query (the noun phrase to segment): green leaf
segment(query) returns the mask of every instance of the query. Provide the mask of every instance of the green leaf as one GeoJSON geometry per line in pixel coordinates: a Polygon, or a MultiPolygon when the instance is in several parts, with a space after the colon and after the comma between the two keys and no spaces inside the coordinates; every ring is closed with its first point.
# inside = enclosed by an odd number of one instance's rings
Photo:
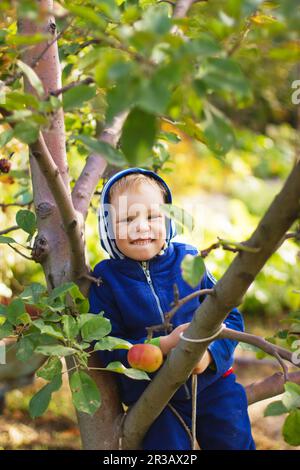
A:
{"type": "Polygon", "coordinates": [[[32,356],[34,351],[35,346],[34,344],[29,337],[25,336],[17,343],[17,351],[16,356],[20,361],[25,362],[29,360],[32,356]]]}
{"type": "Polygon", "coordinates": [[[14,130],[14,137],[15,137],[20,140],[26,144],[30,144],[36,142],[38,138],[39,132],[39,126],[35,123],[31,121],[27,120],[28,121],[24,120],[23,122],[19,122],[15,125],[14,130]]]}
{"type": "Polygon", "coordinates": [[[96,139],[86,135],[81,134],[74,136],[77,140],[81,142],[90,150],[100,154],[105,158],[107,162],[116,166],[122,167],[126,165],[126,160],[123,154],[108,143],[106,142],[101,142],[96,139]]]}
{"type": "Polygon", "coordinates": [[[202,78],[208,89],[220,92],[224,91],[236,94],[239,98],[247,98],[250,96],[251,92],[248,81],[244,75],[238,63],[232,59],[224,58],[208,58],[203,67],[202,78]]]}
{"type": "Polygon", "coordinates": [[[38,328],[41,332],[41,333],[57,339],[64,340],[64,337],[61,330],[59,326],[46,324],[42,319],[38,319],[38,320],[33,321],[33,325],[38,328]]]}
{"type": "Polygon", "coordinates": [[[150,379],[147,373],[143,371],[136,369],[130,368],[126,368],[121,362],[117,361],[113,362],[112,362],[107,365],[106,369],[117,373],[123,374],[131,378],[138,380],[150,380],[150,379]]]}
{"type": "Polygon", "coordinates": [[[293,446],[299,446],[300,444],[300,409],[296,409],[292,411],[286,419],[282,430],[284,438],[285,441],[289,444],[293,446]]]}
{"type": "Polygon", "coordinates": [[[29,404],[29,411],[31,418],[35,418],[42,415],[46,410],[48,408],[51,397],[53,392],[59,390],[62,384],[62,380],[61,375],[57,375],[59,376],[54,377],[50,383],[46,385],[33,396],[29,404]]]}
{"type": "Polygon", "coordinates": [[[37,230],[36,221],[36,217],[34,213],[28,210],[19,210],[16,215],[16,221],[17,225],[30,235],[32,236],[35,232],[37,230]]]}
{"type": "Polygon", "coordinates": [[[232,147],[235,143],[235,138],[233,130],[228,120],[219,112],[215,111],[211,112],[206,109],[206,119],[204,123],[204,132],[203,132],[206,143],[210,150],[217,155],[223,155],[227,153],[232,147]]]}
{"type": "Polygon", "coordinates": [[[62,364],[61,360],[57,357],[50,357],[44,366],[37,371],[36,375],[46,380],[50,381],[56,377],[54,376],[57,376],[61,374],[62,370],[62,364]]]}
{"type": "Polygon", "coordinates": [[[152,153],[152,148],[154,144],[157,129],[156,118],[153,114],[150,114],[135,107],[129,114],[124,125],[121,140],[121,147],[128,162],[133,166],[139,166],[147,160],[152,153]]]}
{"type": "Polygon", "coordinates": [[[42,346],[38,346],[35,350],[36,353],[39,353],[48,356],[68,356],[73,354],[77,351],[76,350],[72,348],[59,345],[46,345],[42,346]]]}
{"type": "Polygon", "coordinates": [[[191,254],[187,254],[184,258],[181,264],[182,274],[183,279],[190,285],[195,288],[199,283],[205,272],[205,265],[203,260],[201,256],[194,256],[191,254]]]}
{"type": "Polygon", "coordinates": [[[198,33],[196,39],[192,39],[186,43],[183,44],[183,48],[187,48],[187,53],[193,54],[202,59],[206,57],[211,56],[217,54],[222,50],[220,46],[213,37],[206,33],[198,33]]]}
{"type": "Polygon", "coordinates": [[[86,322],[84,324],[81,329],[81,333],[83,340],[89,342],[94,340],[98,340],[109,334],[111,330],[111,324],[109,320],[103,317],[98,315],[94,315],[94,318],[92,318],[86,322]]]}
{"type": "Polygon", "coordinates": [[[153,33],[156,35],[163,35],[167,33],[170,29],[172,25],[172,21],[169,15],[168,8],[166,8],[166,5],[152,5],[144,11],[142,20],[135,23],[135,26],[138,31],[148,31],[153,33]]]}
{"type": "Polygon", "coordinates": [[[296,408],[300,408],[300,387],[298,384],[291,382],[287,382],[284,384],[285,392],[282,397],[282,401],[284,405],[288,410],[292,410],[296,408]]]}
{"type": "Polygon", "coordinates": [[[76,301],[77,299],[84,300],[85,300],[85,298],[80,291],[78,286],[73,282],[67,282],[53,289],[49,297],[49,301],[51,302],[56,299],[61,299],[63,302],[67,293],[71,295],[72,299],[76,301]]]}
{"type": "Polygon", "coordinates": [[[40,299],[47,291],[46,287],[42,284],[33,282],[33,283],[28,286],[25,287],[24,291],[20,294],[20,298],[24,300],[28,303],[31,302],[35,304],[39,303],[40,299]]]}
{"type": "Polygon", "coordinates": [[[14,299],[7,307],[7,317],[10,322],[15,325],[19,324],[19,320],[20,318],[26,311],[24,302],[20,299],[14,299]]]}
{"type": "Polygon", "coordinates": [[[79,327],[77,322],[75,318],[74,318],[70,315],[63,315],[62,318],[63,329],[65,336],[69,339],[75,339],[79,332],[79,327]]]}
{"type": "Polygon", "coordinates": [[[16,60],[19,67],[26,76],[28,80],[32,86],[36,90],[40,97],[42,97],[44,93],[44,89],[42,83],[40,79],[34,70],[29,66],[20,60],[16,60]]]}
{"type": "Polygon", "coordinates": [[[174,220],[176,225],[176,230],[178,235],[182,234],[185,231],[182,229],[187,228],[191,233],[194,228],[194,219],[188,212],[181,208],[174,205],[168,204],[161,204],[160,207],[163,213],[168,217],[174,220]]]}
{"type": "Polygon", "coordinates": [[[110,351],[120,349],[125,349],[129,350],[132,346],[133,345],[129,342],[125,340],[109,336],[103,338],[95,344],[94,349],[94,351],[101,350],[108,350],[110,351]]]}
{"type": "Polygon", "coordinates": [[[101,396],[96,384],[85,372],[81,371],[77,371],[72,374],[70,381],[70,386],[72,394],[72,399],[75,406],[77,410],[83,412],[93,415],[97,411],[101,404],[101,396]]]}
{"type": "Polygon", "coordinates": [[[13,137],[14,132],[13,129],[9,129],[7,130],[6,130],[0,134],[0,148],[1,148],[7,144],[13,137]]]}
{"type": "Polygon", "coordinates": [[[265,408],[264,415],[265,417],[270,416],[277,416],[288,412],[288,411],[281,401],[276,401],[274,402],[269,404],[266,409],[265,408]]]}
{"type": "Polygon", "coordinates": [[[63,98],[63,107],[65,111],[69,111],[72,109],[81,107],[83,103],[91,99],[95,96],[96,92],[96,87],[92,86],[84,85],[79,85],[70,89],[64,93],[63,98]]]}
{"type": "Polygon", "coordinates": [[[83,6],[71,5],[70,6],[70,3],[64,5],[70,12],[89,23],[91,23],[96,26],[101,30],[104,30],[106,26],[106,21],[91,8],[83,6]]]}
{"type": "Polygon", "coordinates": [[[100,0],[94,0],[94,2],[97,6],[101,12],[102,12],[107,16],[115,21],[119,21],[120,17],[120,11],[117,5],[121,3],[114,0],[104,0],[98,1],[100,0]]]}
{"type": "Polygon", "coordinates": [[[9,321],[6,321],[5,323],[0,326],[0,340],[4,338],[8,337],[13,334],[14,331],[13,326],[9,321]]]}
{"type": "Polygon", "coordinates": [[[17,243],[13,238],[4,236],[2,235],[0,235],[0,243],[6,244],[13,243],[17,243]]]}

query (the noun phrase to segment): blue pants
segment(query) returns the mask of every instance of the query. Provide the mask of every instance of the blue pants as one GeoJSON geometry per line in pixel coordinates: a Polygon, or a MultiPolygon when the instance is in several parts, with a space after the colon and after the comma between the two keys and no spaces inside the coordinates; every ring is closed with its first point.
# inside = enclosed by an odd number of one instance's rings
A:
{"type": "MultiPolygon", "coordinates": [[[[248,405],[244,388],[235,381],[236,377],[233,373],[226,377],[218,379],[211,385],[197,394],[197,410],[196,433],[197,440],[202,450],[255,450],[255,445],[251,433],[251,428],[247,409],[248,405]]],[[[143,441],[143,449],[148,450],[191,450],[191,441],[189,435],[172,410],[167,406],[150,427],[143,441]]],[[[180,401],[170,401],[171,405],[176,409],[187,425],[191,430],[192,400],[180,401]]]]}

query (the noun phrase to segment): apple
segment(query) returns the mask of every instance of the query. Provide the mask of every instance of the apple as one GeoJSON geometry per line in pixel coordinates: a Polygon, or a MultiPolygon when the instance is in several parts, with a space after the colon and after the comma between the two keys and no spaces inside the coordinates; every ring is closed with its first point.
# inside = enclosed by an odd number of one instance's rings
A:
{"type": "Polygon", "coordinates": [[[131,367],[148,372],[153,372],[157,370],[161,365],[163,361],[163,355],[161,349],[157,346],[150,344],[136,344],[130,348],[127,355],[127,359],[131,367]]]}

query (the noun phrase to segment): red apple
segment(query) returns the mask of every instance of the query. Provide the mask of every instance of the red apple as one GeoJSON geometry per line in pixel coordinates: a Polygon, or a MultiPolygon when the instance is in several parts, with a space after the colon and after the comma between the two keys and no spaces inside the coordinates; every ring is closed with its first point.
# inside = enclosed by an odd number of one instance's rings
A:
{"type": "Polygon", "coordinates": [[[163,357],[160,347],[150,344],[136,344],[130,348],[127,355],[127,359],[131,367],[142,370],[146,372],[153,372],[157,370],[161,365],[163,361],[163,357]]]}

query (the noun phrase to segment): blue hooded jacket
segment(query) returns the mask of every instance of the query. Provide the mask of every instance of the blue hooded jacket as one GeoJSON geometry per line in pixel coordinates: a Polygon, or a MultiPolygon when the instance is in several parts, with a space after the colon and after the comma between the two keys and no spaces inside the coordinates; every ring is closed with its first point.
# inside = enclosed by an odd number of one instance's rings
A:
{"type": "MultiPolygon", "coordinates": [[[[171,193],[165,182],[157,175],[150,171],[137,168],[133,168],[119,172],[113,176],[105,185],[102,192],[99,213],[99,228],[102,246],[109,252],[111,258],[102,261],[94,267],[93,276],[102,280],[100,285],[92,284],[89,292],[90,312],[95,313],[104,312],[104,316],[110,320],[112,327],[111,336],[124,339],[132,343],[143,343],[147,338],[146,327],[163,323],[163,314],[169,311],[174,300],[173,285],[177,285],[180,299],[199,289],[212,288],[216,281],[207,270],[198,286],[193,288],[183,280],[181,273],[181,262],[187,254],[197,255],[197,249],[190,245],[170,241],[175,233],[174,225],[170,220],[166,220],[167,228],[167,238],[164,250],[148,261],[142,262],[128,258],[119,252],[112,237],[108,236],[109,230],[109,211],[103,209],[108,200],[108,194],[111,187],[117,180],[130,173],[142,173],[153,177],[162,182],[167,191],[168,204],[172,202],[171,193]]],[[[231,366],[233,362],[233,352],[238,342],[227,339],[214,340],[208,347],[214,361],[214,368],[208,367],[206,371],[198,376],[198,392],[210,385],[224,374],[231,366]]],[[[130,405],[136,401],[150,382],[131,379],[121,374],[117,374],[117,379],[123,404],[130,405]]],[[[196,310],[204,299],[197,297],[183,305],[176,313],[172,319],[172,323],[174,328],[183,323],[190,322],[196,310]]],[[[130,367],[127,361],[127,350],[117,350],[113,351],[97,351],[105,367],[109,362],[118,361],[122,362],[126,367],[130,367]]],[[[244,328],[242,316],[237,309],[233,309],[226,318],[225,322],[228,327],[242,332],[244,328]]],[[[185,385],[181,386],[173,397],[171,401],[191,399],[191,377],[185,385]]],[[[154,337],[164,335],[160,331],[154,337]]],[[[153,377],[155,373],[149,375],[153,377]]]]}

